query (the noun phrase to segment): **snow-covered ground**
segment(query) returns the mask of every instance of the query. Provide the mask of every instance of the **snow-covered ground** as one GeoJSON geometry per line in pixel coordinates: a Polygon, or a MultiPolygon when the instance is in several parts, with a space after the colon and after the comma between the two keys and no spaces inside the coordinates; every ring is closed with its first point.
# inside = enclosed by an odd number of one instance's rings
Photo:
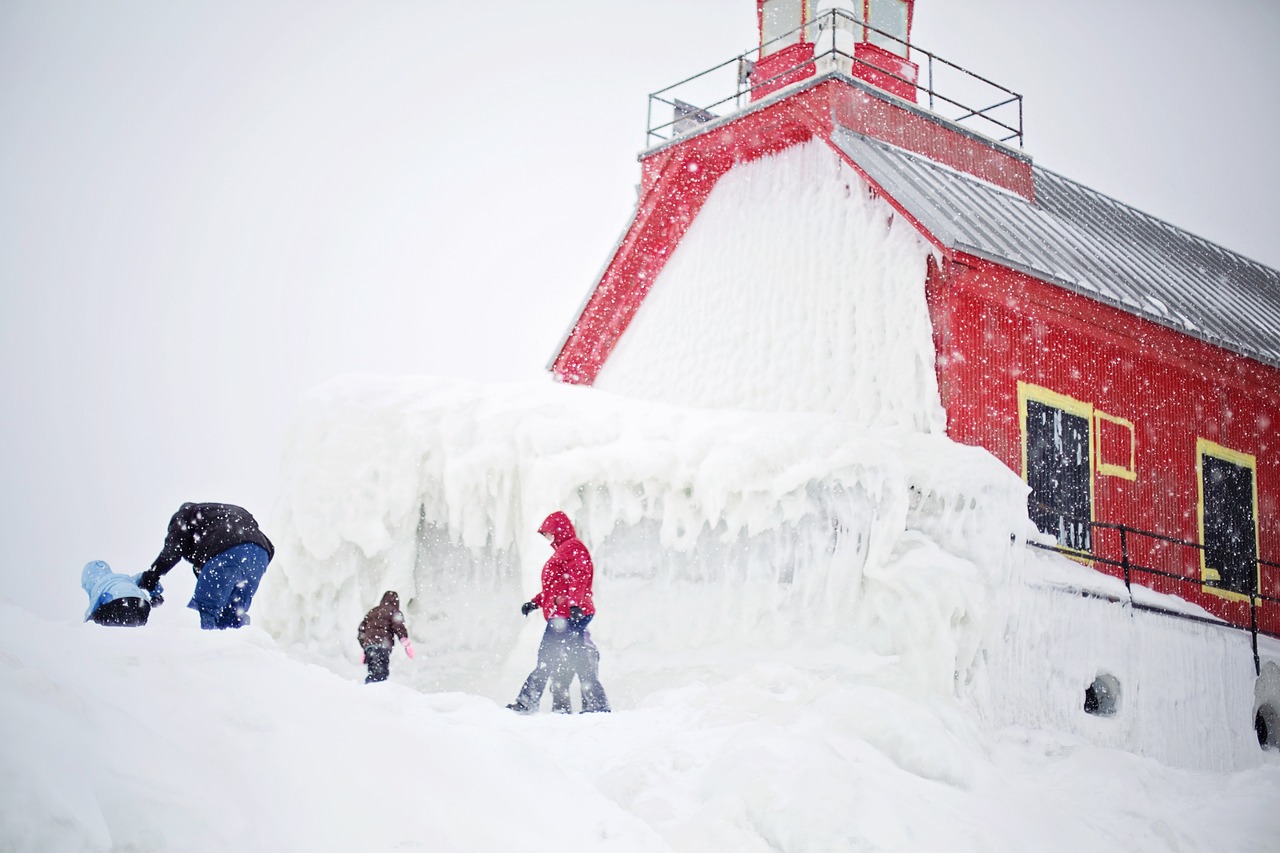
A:
{"type": "MultiPolygon", "coordinates": [[[[1280,849],[1280,754],[1259,749],[1248,720],[1256,678],[1241,633],[1134,612],[1077,592],[1116,593],[1116,581],[1027,547],[1022,483],[983,452],[929,436],[875,432],[818,416],[752,415],[651,406],[581,389],[476,386],[452,381],[361,379],[333,383],[313,396],[292,437],[274,529],[279,550],[253,608],[254,625],[237,632],[202,632],[184,603],[194,581],[182,567],[167,576],[168,600],[144,629],[109,629],[0,604],[0,850],[381,851],[385,850],[966,851],[1082,850],[1272,851],[1280,849]],[[596,555],[600,669],[613,714],[518,716],[506,710],[533,660],[542,619],[519,616],[547,549],[532,532],[549,504],[570,510],[596,555]],[[366,687],[353,634],[359,617],[387,587],[400,590],[418,657],[394,656],[390,683],[366,687]],[[1083,714],[1083,687],[1102,670],[1121,679],[1126,697],[1114,719],[1083,714]]],[[[1280,691],[1274,662],[1256,688],[1280,691]]]]}
{"type": "Polygon", "coordinates": [[[1077,737],[1015,726],[986,734],[958,702],[903,689],[897,662],[854,644],[743,654],[734,647],[707,647],[679,656],[604,653],[602,675],[617,708],[611,715],[518,717],[502,707],[518,689],[520,660],[486,675],[490,688],[480,692],[433,692],[435,660],[396,656],[389,684],[364,686],[361,669],[336,649],[326,658],[282,646],[256,625],[237,632],[202,632],[176,597],[141,631],[41,619],[8,605],[0,609],[0,789],[0,849],[20,851],[484,851],[643,850],[648,851],[1027,850],[1274,851],[1280,838],[1280,763],[1225,774],[1179,770],[1121,750],[1095,748],[1077,737]]]}

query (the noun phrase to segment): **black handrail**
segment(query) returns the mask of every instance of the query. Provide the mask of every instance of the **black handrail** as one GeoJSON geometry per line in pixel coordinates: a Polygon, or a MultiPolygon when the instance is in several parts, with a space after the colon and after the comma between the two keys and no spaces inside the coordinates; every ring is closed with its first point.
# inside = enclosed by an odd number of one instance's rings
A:
{"type": "Polygon", "coordinates": [[[1257,558],[1253,562],[1260,568],[1251,575],[1252,589],[1244,591],[1225,586],[1218,582],[1165,571],[1154,567],[1135,564],[1130,557],[1130,534],[1193,549],[1205,551],[1205,544],[1144,530],[1120,523],[1100,522],[1071,515],[1039,503],[1035,504],[1072,523],[1088,525],[1091,530],[1098,529],[1114,530],[1120,532],[1120,561],[1099,555],[1097,540],[1091,535],[1088,550],[1028,541],[1027,545],[1043,550],[1056,552],[1069,557],[1121,568],[1130,607],[1136,610],[1158,613],[1176,618],[1216,625],[1246,631],[1250,634],[1256,675],[1260,673],[1258,634],[1280,639],[1280,634],[1258,627],[1257,610],[1260,602],[1280,603],[1280,597],[1264,593],[1258,588],[1261,565],[1280,569],[1280,564],[1257,558]],[[1132,580],[1134,572],[1168,579],[1180,584],[1197,587],[1210,587],[1248,598],[1250,625],[1239,625],[1227,620],[1208,618],[1134,601],[1132,591],[1132,580]]]}

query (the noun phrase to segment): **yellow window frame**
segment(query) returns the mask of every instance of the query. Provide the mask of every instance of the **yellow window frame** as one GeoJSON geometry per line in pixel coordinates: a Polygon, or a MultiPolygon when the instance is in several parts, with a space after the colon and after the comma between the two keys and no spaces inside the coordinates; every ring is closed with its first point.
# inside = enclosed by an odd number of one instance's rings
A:
{"type": "MultiPolygon", "coordinates": [[[[1019,426],[1021,437],[1021,474],[1023,481],[1029,484],[1027,418],[1028,412],[1028,401],[1034,401],[1082,418],[1089,424],[1089,436],[1087,444],[1089,475],[1089,522],[1094,522],[1096,498],[1095,489],[1096,460],[1095,447],[1097,431],[1094,424],[1095,409],[1091,403],[1078,400],[1047,388],[1018,380],[1017,386],[1019,417],[1019,426]]],[[[1088,552],[1066,549],[1078,554],[1090,556],[1088,552]]]]}
{"type": "MultiPolygon", "coordinates": [[[[1198,497],[1197,514],[1199,542],[1203,546],[1205,542],[1205,517],[1204,478],[1201,459],[1205,456],[1210,456],[1251,470],[1251,481],[1255,558],[1260,554],[1258,538],[1258,508],[1257,461],[1255,456],[1222,445],[1199,436],[1196,443],[1195,467],[1198,497]]],[[[1221,574],[1206,565],[1206,550],[1202,547],[1198,550],[1202,585],[1204,592],[1232,601],[1250,601],[1250,595],[1207,585],[1211,581],[1221,581],[1221,574]]],[[[1259,564],[1255,562],[1255,588],[1260,588],[1261,581],[1259,564]]]]}
{"type": "MultiPolygon", "coordinates": [[[[1101,458],[1101,448],[1099,445],[1099,457],[1097,465],[1097,473],[1101,475],[1114,476],[1130,481],[1136,481],[1136,447],[1135,428],[1133,422],[1125,418],[1108,414],[1100,410],[1094,409],[1095,424],[1104,421],[1121,427],[1127,430],[1129,437],[1129,462],[1127,467],[1120,466],[1104,462],[1101,458]]],[[[1099,427],[1094,441],[1101,443],[1101,431],[1099,427]]]]}

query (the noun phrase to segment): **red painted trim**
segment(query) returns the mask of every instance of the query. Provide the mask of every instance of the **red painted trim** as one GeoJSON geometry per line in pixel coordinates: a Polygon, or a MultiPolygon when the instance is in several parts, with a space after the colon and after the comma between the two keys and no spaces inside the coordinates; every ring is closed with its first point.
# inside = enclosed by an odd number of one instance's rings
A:
{"type": "Polygon", "coordinates": [[[854,45],[854,61],[850,70],[853,76],[912,103],[917,103],[916,88],[918,68],[915,64],[871,42],[859,42],[854,45]]]}
{"type": "Polygon", "coordinates": [[[896,105],[855,87],[846,87],[847,94],[833,100],[835,122],[848,129],[922,155],[1016,193],[1029,201],[1034,201],[1034,179],[1030,159],[1019,158],[995,145],[947,127],[932,119],[896,105]]]}
{"type": "Polygon", "coordinates": [[[816,72],[816,65],[812,62],[815,52],[815,44],[803,41],[788,46],[759,59],[750,76],[751,90],[751,101],[757,101],[786,86],[803,81],[814,76],[816,72]]]}
{"type": "Polygon", "coordinates": [[[579,384],[592,384],[599,371],[712,190],[716,182],[736,164],[779,152],[816,136],[829,136],[831,127],[816,120],[814,116],[829,115],[829,109],[811,109],[813,101],[825,105],[824,87],[815,87],[655,153],[644,162],[644,190],[637,212],[624,238],[550,368],[561,381],[579,384]]]}
{"type": "Polygon", "coordinates": [[[914,4],[915,0],[907,0],[907,34],[906,41],[908,42],[907,47],[907,59],[910,60],[911,56],[911,35],[914,17],[914,4]]]}

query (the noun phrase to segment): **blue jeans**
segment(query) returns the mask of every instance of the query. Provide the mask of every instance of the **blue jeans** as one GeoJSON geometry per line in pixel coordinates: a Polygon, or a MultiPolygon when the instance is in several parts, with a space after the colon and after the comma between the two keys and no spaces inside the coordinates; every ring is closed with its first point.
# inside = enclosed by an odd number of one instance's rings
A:
{"type": "Polygon", "coordinates": [[[187,606],[200,612],[201,628],[208,630],[215,629],[238,628],[248,623],[247,612],[270,559],[267,550],[253,543],[245,543],[228,549],[214,556],[201,567],[192,599],[187,606]]]}
{"type": "Polygon", "coordinates": [[[537,665],[527,678],[515,703],[516,709],[526,712],[537,711],[542,695],[549,683],[552,696],[552,711],[560,713],[571,713],[569,688],[575,675],[579,678],[584,713],[610,710],[605,691],[598,678],[599,653],[586,629],[592,617],[588,616],[581,620],[569,620],[554,618],[548,621],[538,652],[537,665]]]}

